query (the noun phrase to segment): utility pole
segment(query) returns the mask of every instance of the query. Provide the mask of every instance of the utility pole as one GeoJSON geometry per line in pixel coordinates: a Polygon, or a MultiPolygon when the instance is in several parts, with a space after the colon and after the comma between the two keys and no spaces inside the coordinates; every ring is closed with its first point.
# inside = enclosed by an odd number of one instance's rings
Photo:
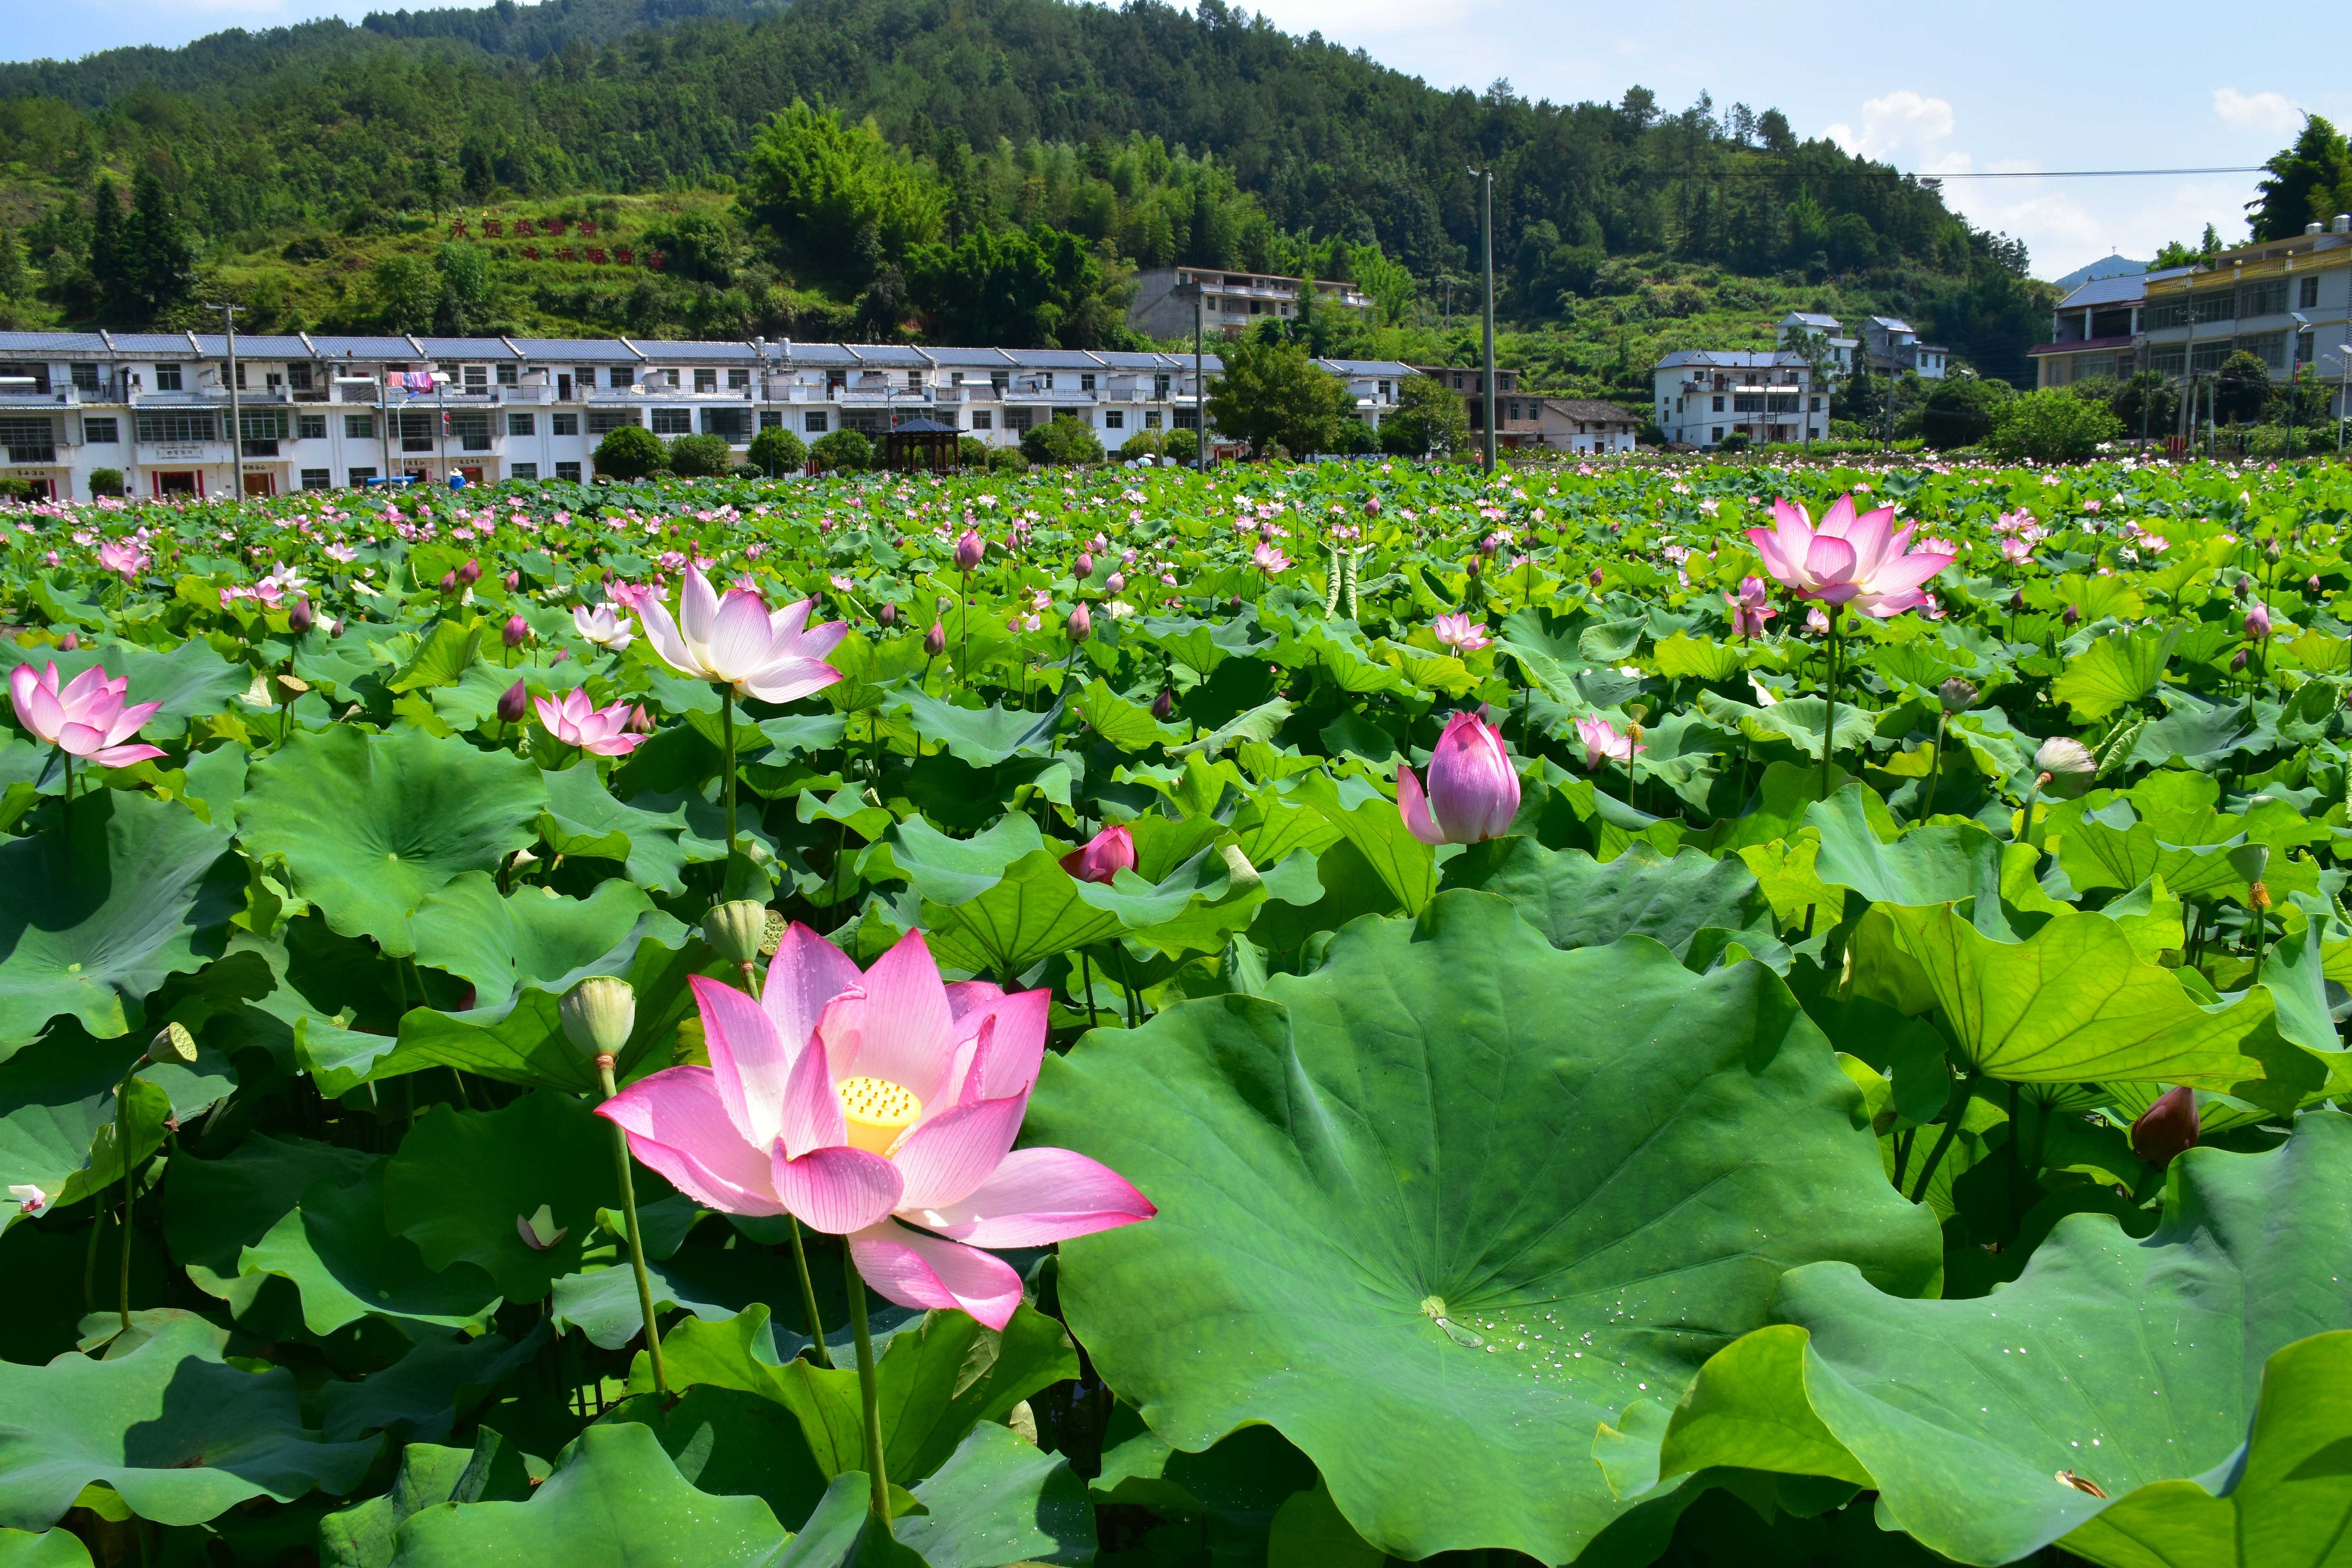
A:
{"type": "Polygon", "coordinates": [[[1196,472],[1204,472],[1207,465],[1207,430],[1203,363],[1203,290],[1197,275],[1192,283],[1195,322],[1195,359],[1196,472]]]}
{"type": "Polygon", "coordinates": [[[2290,362],[2289,392],[2285,434],[2285,457],[2290,463],[2295,457],[2294,435],[2299,389],[2301,333],[2309,327],[2309,320],[2299,312],[2289,312],[2295,328],[2290,335],[2290,362]]]}
{"type": "Polygon", "coordinates": [[[231,448],[232,498],[240,501],[246,494],[242,474],[243,442],[234,318],[239,308],[225,303],[220,308],[224,320],[226,344],[226,376],[229,394],[230,412],[229,445],[231,448]]]}
{"type": "Polygon", "coordinates": [[[1483,458],[1485,471],[1491,476],[1496,468],[1496,422],[1493,256],[1492,242],[1492,171],[1472,171],[1481,181],[1481,230],[1483,313],[1483,458]]]}

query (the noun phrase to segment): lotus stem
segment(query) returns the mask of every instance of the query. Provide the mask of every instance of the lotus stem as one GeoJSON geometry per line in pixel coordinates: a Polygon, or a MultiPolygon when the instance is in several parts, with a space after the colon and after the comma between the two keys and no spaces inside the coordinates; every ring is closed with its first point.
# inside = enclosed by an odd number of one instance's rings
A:
{"type": "MultiPolygon", "coordinates": [[[[616,1121],[609,1124],[631,1258],[640,1306],[655,1392],[666,1399],[668,1394],[649,1277],[646,1263],[625,1131],[616,1121]]],[[[617,1094],[614,1075],[614,1058],[610,1053],[599,1053],[595,1059],[601,1088],[608,1101],[617,1094]]]]}
{"type": "Polygon", "coordinates": [[[122,1184],[121,1241],[119,1279],[119,1313],[121,1331],[127,1333],[131,1329],[130,1300],[131,1253],[133,1192],[133,1163],[130,1137],[128,1091],[139,1068],[146,1064],[147,1057],[142,1053],[132,1064],[117,1085],[115,1127],[118,1156],[122,1165],[122,1184]]]}
{"type": "Polygon", "coordinates": [[[885,1536],[891,1534],[891,1511],[882,1438],[877,1372],[865,1299],[865,1287],[849,1249],[844,1247],[844,1274],[856,1342],[857,1369],[862,1396],[867,1465],[871,1488],[871,1516],[885,1536]]]}
{"type": "MultiPolygon", "coordinates": [[[[719,689],[722,703],[723,795],[730,858],[740,853],[738,838],[733,694],[722,685],[719,689]]],[[[724,898],[724,880],[722,877],[721,897],[724,898]]]]}
{"type": "Polygon", "coordinates": [[[1841,644],[1840,625],[1842,606],[1832,605],[1829,613],[1829,674],[1825,697],[1825,709],[1822,733],[1822,759],[1821,796],[1825,802],[1829,797],[1832,762],[1834,721],[1840,668],[1841,644]]]}
{"type": "Polygon", "coordinates": [[[1923,805],[1917,820],[1924,823],[1931,817],[1939,778],[1941,749],[1945,737],[1948,715],[1939,710],[1930,770],[1923,805]]]}
{"type": "MultiPolygon", "coordinates": [[[[814,1359],[819,1366],[829,1369],[834,1365],[825,1343],[821,1317],[810,1271],[801,1228],[796,1218],[787,1215],[792,1249],[799,1285],[802,1293],[814,1359]]],[[[857,1313],[861,1333],[863,1330],[862,1301],[852,1310],[857,1313]]],[[[851,1277],[853,1297],[859,1289],[853,1271],[851,1277]]]]}

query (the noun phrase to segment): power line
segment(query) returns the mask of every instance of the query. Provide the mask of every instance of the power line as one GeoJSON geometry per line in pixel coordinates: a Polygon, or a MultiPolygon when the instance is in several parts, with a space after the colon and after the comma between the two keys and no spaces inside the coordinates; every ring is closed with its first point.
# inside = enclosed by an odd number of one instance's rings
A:
{"type": "Polygon", "coordinates": [[[1917,175],[1921,179],[1947,180],[1958,179],[2123,177],[2249,174],[2266,172],[2266,165],[2193,168],[2052,171],[2000,171],[1951,173],[1917,175]]]}

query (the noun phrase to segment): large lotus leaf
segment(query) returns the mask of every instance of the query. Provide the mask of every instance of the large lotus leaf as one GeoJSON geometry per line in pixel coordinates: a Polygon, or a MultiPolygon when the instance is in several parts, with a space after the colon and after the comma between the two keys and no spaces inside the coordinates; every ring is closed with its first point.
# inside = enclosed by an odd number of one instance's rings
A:
{"type": "Polygon", "coordinates": [[[2251,700],[2217,702],[2173,687],[2157,692],[2169,710],[2141,731],[2126,763],[2158,769],[2183,766],[2203,772],[2215,771],[2241,752],[2265,750],[2276,742],[2262,711],[2251,700]]]}
{"type": "Polygon", "coordinates": [[[493,1331],[470,1340],[449,1335],[425,1337],[398,1361],[357,1381],[328,1383],[319,1393],[323,1431],[331,1439],[350,1438],[382,1430],[408,1441],[436,1441],[447,1436],[456,1423],[509,1376],[527,1365],[546,1347],[552,1334],[544,1322],[517,1342],[493,1331]]]}
{"type": "Polygon", "coordinates": [[[414,954],[413,918],[429,897],[463,871],[493,871],[507,854],[533,841],[532,821],[547,801],[540,771],[526,760],[409,728],[380,735],[342,725],[320,733],[303,732],[251,767],[249,791],[237,808],[243,847],[253,858],[283,859],[295,892],[316,907],[338,933],[375,938],[390,956],[414,954]]]}
{"type": "Polygon", "coordinates": [[[929,1512],[903,1519],[896,1525],[897,1539],[920,1554],[929,1568],[1000,1568],[1005,1564],[1086,1564],[1094,1562],[1097,1542],[1095,1518],[1086,1482],[1062,1456],[1044,1453],[1003,1426],[983,1421],[971,1429],[939,1470],[913,1489],[929,1512]]]}
{"type": "Polygon", "coordinates": [[[221,1159],[206,1160],[184,1152],[171,1161],[165,1175],[164,1235],[173,1258],[199,1289],[230,1302],[233,1314],[241,1314],[250,1304],[262,1281],[258,1276],[239,1276],[238,1262],[244,1249],[261,1241],[316,1181],[359,1181],[373,1162],[362,1152],[302,1139],[282,1141],[256,1132],[221,1159]]]}
{"type": "MultiPolygon", "coordinates": [[[[2141,817],[2128,801],[2118,800],[2087,813],[2063,829],[2059,845],[2061,867],[2077,889],[2126,889],[2160,876],[2168,889],[2183,899],[2225,895],[2242,900],[2248,895],[2248,879],[2231,866],[2228,849],[2246,840],[2247,819],[2207,811],[2193,820],[2141,817]]],[[[2291,893],[2317,891],[2317,866],[2275,855],[2265,885],[2281,902],[2291,893]]]]}
{"type": "Polygon", "coordinates": [[[467,872],[453,879],[419,907],[415,932],[417,962],[473,983],[479,1006],[506,1002],[521,983],[551,980],[571,973],[608,952],[652,906],[644,892],[625,880],[604,880],[586,900],[568,898],[542,887],[526,886],[501,897],[496,879],[487,872],[467,872]]]}
{"type": "Polygon", "coordinates": [[[1042,834],[1026,816],[1016,813],[1007,816],[985,831],[968,839],[954,839],[917,816],[898,824],[864,854],[856,869],[870,880],[904,879],[927,900],[951,906],[974,899],[1002,879],[1012,864],[1045,847],[1042,834]]]}
{"type": "Polygon", "coordinates": [[[1681,957],[1688,955],[1694,939],[1703,928],[1751,932],[1751,943],[1773,940],[1770,906],[1757,879],[1738,857],[1713,859],[1694,850],[1668,858],[1638,842],[1614,859],[1602,863],[1582,850],[1549,850],[1530,837],[1512,837],[1473,847],[1446,867],[1449,885],[1475,888],[1503,897],[1557,948],[1604,946],[1629,933],[1650,937],[1681,957]]]}
{"type": "Polygon", "coordinates": [[[259,1241],[243,1249],[240,1274],[280,1276],[294,1283],[300,1295],[304,1325],[312,1334],[326,1336],[368,1316],[383,1317],[415,1336],[431,1329],[479,1331],[499,1303],[498,1289],[481,1269],[465,1261],[427,1266],[415,1243],[387,1230],[383,1194],[383,1172],[380,1163],[356,1181],[337,1175],[315,1182],[259,1241]]]}
{"type": "Polygon", "coordinates": [[[317,1488],[347,1493],[363,1476],[379,1442],[328,1443],[302,1426],[293,1373],[281,1368],[252,1373],[224,1363],[218,1331],[198,1318],[173,1314],[133,1349],[103,1361],[71,1352],[38,1367],[0,1363],[0,1528],[43,1531],[63,1516],[87,1484],[104,1481],[141,1517],[167,1526],[203,1523],[248,1498],[265,1496],[287,1502],[317,1488]]]}
{"type": "Polygon", "coordinates": [[[1045,755],[1051,750],[1052,734],[1063,713],[1060,701],[1042,713],[994,706],[976,710],[961,707],[906,683],[894,687],[879,707],[884,713],[908,710],[919,739],[942,746],[950,754],[974,767],[992,767],[1018,754],[1045,755]]]}
{"type": "MultiPolygon", "coordinates": [[[[977,896],[953,905],[924,904],[923,912],[935,954],[942,963],[1011,979],[1043,958],[1085,946],[1126,929],[1120,915],[1086,898],[1087,888],[1064,869],[1051,849],[1038,849],[1011,864],[1001,879],[977,896]]],[[[1167,913],[1180,912],[1191,892],[1179,889],[1167,913]]]]}
{"type": "Polygon", "coordinates": [[[2052,700],[2070,704],[2077,721],[2103,720],[2118,709],[2144,700],[2159,687],[2166,665],[2184,629],[2177,625],[2167,630],[2116,631],[2096,639],[2084,652],[2071,659],[2051,689],[2052,700]]]}
{"type": "Polygon", "coordinates": [[[100,1038],[121,1036],[141,1024],[145,997],[172,974],[193,971],[225,950],[229,919],[242,910],[247,872],[231,849],[227,826],[210,826],[185,806],[139,794],[104,790],[85,795],[73,805],[70,834],[48,832],[0,844],[0,1058],[37,1036],[52,1016],[70,1015],[100,1038]]]}
{"type": "MultiPolygon", "coordinates": [[[[2007,1564],[2074,1531],[2138,1489],[2199,1479],[2231,1458],[2255,1414],[2267,1359],[2291,1343],[2352,1325],[2342,1260],[2352,1254],[2352,1118],[2326,1111],[2304,1114],[2286,1144],[2259,1155],[2197,1148],[2170,1165],[2162,1223],[2146,1240],[2133,1240],[2109,1215],[2078,1214],[2061,1219],[2015,1282],[1988,1296],[1944,1302],[1885,1296],[1851,1268],[1831,1262],[1791,1272],[1773,1310],[1783,1323],[1737,1343],[1708,1365],[1684,1399],[1664,1440],[1661,1473],[1670,1477],[1715,1464],[1832,1476],[1878,1490],[1880,1517],[1945,1556],[1975,1564],[2007,1564]]],[[[2306,1471],[2320,1495],[2345,1488],[2340,1459],[2332,1484],[2321,1466],[2306,1471]]],[[[2342,1384],[2326,1395],[2342,1409],[2342,1384]]]]}
{"type": "MultiPolygon", "coordinates": [[[[739,1246],[725,1249],[699,1246],[681,1248],[659,1258],[648,1255],[646,1265],[656,1312],[681,1309],[707,1322],[732,1320],[755,1302],[773,1303],[790,1310],[799,1303],[797,1278],[791,1259],[768,1249],[739,1246]]],[[[579,1330],[593,1343],[609,1351],[624,1347],[642,1333],[642,1310],[626,1251],[615,1251],[597,1267],[556,1279],[551,1310],[559,1328],[579,1330]]],[[[831,1327],[836,1334],[845,1327],[843,1313],[835,1313],[831,1327]]]]}
{"type": "MultiPolygon", "coordinates": [[[[0,1065],[0,1186],[36,1185],[56,1205],[73,1204],[119,1180],[122,1170],[118,1146],[117,1087],[136,1047],[93,1050],[86,1037],[54,1037],[20,1052],[0,1065]]],[[[134,1164],[162,1146],[164,1121],[175,1112],[168,1090],[149,1079],[162,1070],[151,1067],[131,1083],[128,1130],[134,1164]]],[[[23,1218],[20,1205],[0,1205],[0,1230],[23,1218]]]]}
{"type": "Polygon", "coordinates": [[[1639,1397],[1674,1398],[1706,1355],[1763,1319],[1779,1275],[1801,1262],[1842,1258],[1899,1292],[1932,1289],[1940,1262],[1933,1219],[1890,1189],[1853,1088],[1780,980],[1753,963],[1696,976],[1645,939],[1559,952],[1500,898],[1449,889],[1415,921],[1360,919],[1339,932],[1314,974],[1274,977],[1263,999],[1233,994],[1175,1005],[1139,1030],[1096,1036],[1045,1067],[1027,1135],[1093,1154],[1134,1182],[1160,1209],[1153,1221],[1064,1244],[1059,1274],[1062,1305],[1097,1365],[1169,1443],[1199,1451],[1246,1421],[1269,1422],[1317,1462],[1342,1511],[1365,1538],[1398,1557],[1492,1545],[1565,1562],[1622,1510],[1590,1460],[1591,1432],[1639,1397]]]}
{"type": "Polygon", "coordinates": [[[1419,912],[1437,889],[1437,870],[1431,847],[1412,836],[1395,802],[1359,777],[1338,781],[1316,773],[1301,781],[1294,797],[1318,810],[1377,872],[1408,915],[1419,912]]]}
{"type": "MultiPolygon", "coordinates": [[[[583,978],[614,974],[630,980],[637,997],[636,1026],[617,1059],[624,1079],[650,1055],[668,1048],[679,1022],[694,1011],[687,979],[701,961],[716,965],[707,950],[675,917],[657,911],[645,915],[604,954],[553,979],[526,981],[508,1001],[454,1014],[419,1006],[402,1016],[398,1039],[343,1028],[314,1015],[301,1018],[297,1032],[298,1053],[324,1094],[337,1095],[366,1083],[442,1065],[520,1086],[542,1085],[591,1094],[600,1088],[593,1064],[562,1033],[559,1002],[583,978]]],[[[656,1065],[669,1065],[666,1055],[656,1057],[656,1065]]]]}
{"type": "Polygon", "coordinates": [[[1809,807],[1803,820],[1821,835],[1813,869],[1823,884],[1853,889],[1872,902],[1919,907],[1975,898],[1997,905],[2002,880],[2002,848],[1988,831],[1973,824],[1923,826],[1894,836],[1891,819],[1884,835],[1872,818],[1885,815],[1882,804],[1864,786],[1843,787],[1830,800],[1809,807]]]}
{"type": "Polygon", "coordinates": [[[483,1427],[472,1450],[413,1441],[401,1450],[400,1468],[389,1491],[320,1520],[318,1546],[324,1568],[389,1568],[395,1550],[397,1527],[414,1514],[440,1504],[522,1500],[531,1493],[520,1452],[494,1429],[483,1427]]]}
{"type": "Polygon", "coordinates": [[[63,1528],[37,1533],[0,1529],[0,1568],[91,1568],[92,1560],[85,1544],[63,1528]]]}
{"type": "Polygon", "coordinates": [[[613,796],[592,765],[577,764],[544,773],[549,803],[537,828],[556,854],[623,862],[630,881],[652,891],[677,894],[685,890],[681,872],[687,864],[725,858],[724,841],[705,840],[691,835],[683,805],[658,811],[638,803],[625,804],[613,796]]]}
{"type": "Polygon", "coordinates": [[[683,1478],[647,1428],[634,1423],[592,1426],[565,1451],[557,1468],[526,1502],[446,1502],[414,1514],[398,1527],[393,1568],[542,1568],[551,1563],[578,1568],[767,1568],[777,1561],[787,1537],[766,1503],[755,1497],[714,1497],[698,1490],[683,1478]]]}

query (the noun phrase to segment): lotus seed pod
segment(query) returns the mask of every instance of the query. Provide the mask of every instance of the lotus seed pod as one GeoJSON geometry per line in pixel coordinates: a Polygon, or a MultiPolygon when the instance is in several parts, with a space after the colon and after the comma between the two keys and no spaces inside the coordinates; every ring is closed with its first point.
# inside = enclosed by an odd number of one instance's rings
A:
{"type": "Polygon", "coordinates": [[[151,1042],[147,1054],[149,1060],[159,1063],[174,1062],[184,1065],[194,1065],[197,1059],[197,1046],[190,1031],[181,1023],[173,1020],[158,1032],[151,1042]]]}
{"type": "Polygon", "coordinates": [[[2033,767],[2042,781],[2042,791],[2054,799],[2065,800],[2078,797],[2089,789],[2097,771],[2096,759],[2087,747],[2075,739],[2060,736],[2044,741],[2035,754],[2033,767]]]}
{"type": "Polygon", "coordinates": [[[701,925],[705,940],[726,961],[741,965],[751,962],[758,956],[766,928],[767,911],[762,904],[748,899],[719,903],[708,913],[701,925]]]}
{"type": "Polygon", "coordinates": [[[788,923],[781,913],[772,910],[766,913],[760,948],[761,956],[772,958],[780,949],[788,929],[788,923]]]}
{"type": "Polygon", "coordinates": [[[2144,1162],[2158,1170],[2165,1169],[2174,1158],[2199,1143],[2200,1121],[2193,1090],[2184,1086],[2173,1088],[2157,1099],[2133,1123],[2128,1136],[2133,1152],[2144,1162]]]}
{"type": "Polygon", "coordinates": [[[2265,875],[2271,852],[2269,845],[2261,843],[2250,843],[2234,847],[2228,851],[2227,858],[2232,869],[2251,884],[2260,882],[2265,875]]]}
{"type": "Polygon", "coordinates": [[[574,1047],[588,1056],[618,1056],[635,1030],[635,1003],[634,989],[626,980],[599,975],[582,982],[559,1003],[559,1015],[564,1033],[574,1047]]]}
{"type": "Polygon", "coordinates": [[[1974,707],[1979,696],[1977,687],[1966,679],[1956,676],[1944,681],[1937,689],[1939,703],[1946,713],[1954,714],[1967,710],[1974,707]]]}

